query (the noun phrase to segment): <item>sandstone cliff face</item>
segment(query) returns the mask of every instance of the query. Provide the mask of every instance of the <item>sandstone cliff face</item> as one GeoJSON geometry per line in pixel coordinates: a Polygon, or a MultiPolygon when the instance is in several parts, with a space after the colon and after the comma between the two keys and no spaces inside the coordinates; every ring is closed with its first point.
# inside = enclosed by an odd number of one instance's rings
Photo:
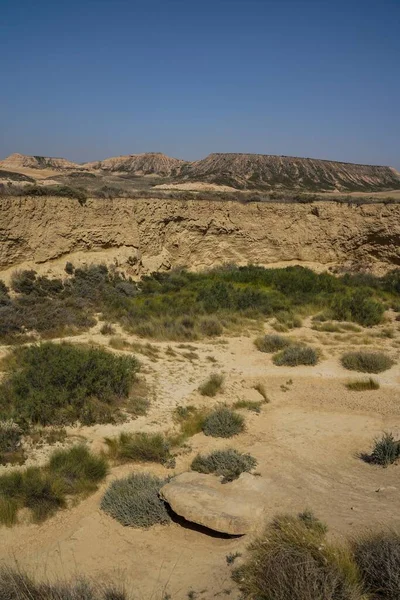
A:
{"type": "Polygon", "coordinates": [[[138,200],[122,199],[109,200],[91,199],[82,207],[76,200],[48,197],[3,198],[0,205],[0,270],[29,266],[45,272],[59,265],[61,270],[68,259],[76,264],[96,262],[117,263],[133,276],[179,266],[200,269],[231,262],[239,264],[254,263],[263,265],[289,263],[307,264],[318,268],[339,267],[367,268],[375,272],[384,272],[400,265],[400,204],[351,206],[329,202],[304,205],[251,203],[246,205],[230,202],[138,200]]]}

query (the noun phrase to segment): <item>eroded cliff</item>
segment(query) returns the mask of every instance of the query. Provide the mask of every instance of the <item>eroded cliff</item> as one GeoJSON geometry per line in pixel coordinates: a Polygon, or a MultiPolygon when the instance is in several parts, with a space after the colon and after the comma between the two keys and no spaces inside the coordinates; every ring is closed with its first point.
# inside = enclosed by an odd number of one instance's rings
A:
{"type": "Polygon", "coordinates": [[[400,204],[379,204],[355,206],[330,202],[308,204],[258,203],[243,204],[231,202],[139,200],[121,199],[109,200],[89,199],[83,207],[76,200],[50,197],[12,197],[2,199],[0,206],[0,270],[7,273],[12,268],[33,267],[42,272],[62,270],[67,260],[77,264],[96,262],[117,263],[133,276],[156,270],[164,270],[179,266],[201,269],[229,262],[238,264],[255,263],[262,265],[288,263],[308,264],[320,268],[337,267],[367,269],[379,273],[400,265],[400,204]]]}

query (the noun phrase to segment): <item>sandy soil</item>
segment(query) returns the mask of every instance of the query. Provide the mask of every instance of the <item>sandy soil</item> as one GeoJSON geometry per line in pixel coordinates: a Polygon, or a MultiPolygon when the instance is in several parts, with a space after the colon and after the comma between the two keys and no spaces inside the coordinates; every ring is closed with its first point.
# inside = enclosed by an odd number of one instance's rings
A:
{"type": "MultiPolygon", "coordinates": [[[[169,431],[173,426],[171,412],[178,405],[213,405],[219,402],[233,403],[239,399],[256,399],[259,395],[252,387],[257,383],[264,383],[270,400],[259,415],[243,410],[247,424],[246,432],[230,440],[209,438],[200,433],[189,440],[190,449],[178,454],[175,473],[186,471],[196,453],[231,446],[250,453],[258,459],[257,471],[270,482],[271,493],[266,510],[267,520],[280,512],[311,509],[330,526],[331,536],[346,537],[367,527],[400,526],[400,510],[398,466],[382,469],[365,463],[356,455],[370,450],[372,439],[386,429],[400,435],[400,343],[399,324],[393,320],[394,338],[378,337],[388,325],[354,333],[323,333],[312,330],[307,320],[305,326],[290,334],[320,348],[323,354],[321,361],[316,367],[275,367],[269,355],[258,352],[253,344],[254,333],[208,342],[194,342],[187,348],[178,343],[152,343],[158,350],[152,358],[139,353],[152,404],[148,415],[118,427],[109,425],[69,430],[75,436],[84,436],[95,450],[102,449],[104,435],[112,435],[119,430],[169,431]],[[374,376],[381,384],[378,391],[350,392],[344,387],[347,380],[361,377],[343,369],[338,361],[341,353],[352,348],[385,349],[398,363],[385,373],[374,376]],[[225,373],[224,390],[215,398],[204,398],[197,391],[199,385],[212,371],[225,373]],[[175,351],[175,356],[166,355],[168,345],[175,351]]],[[[245,551],[250,536],[227,538],[178,522],[145,530],[124,528],[99,510],[99,503],[106,486],[106,482],[97,493],[71,509],[62,511],[42,525],[23,524],[1,531],[0,562],[17,563],[38,575],[51,578],[82,573],[95,578],[123,580],[139,600],[160,599],[168,592],[173,600],[184,600],[191,589],[197,593],[197,598],[209,599],[230,593],[230,598],[238,598],[238,593],[230,577],[231,570],[226,561],[226,554],[245,551]]],[[[141,470],[162,474],[172,474],[162,466],[129,464],[112,470],[108,480],[141,470]]],[[[108,337],[99,334],[100,322],[90,333],[72,339],[77,342],[108,345],[108,337]]],[[[45,449],[32,456],[32,461],[42,462],[51,449],[45,449]]],[[[0,357],[8,352],[4,346],[0,351],[0,357]]],[[[135,338],[123,335],[128,341],[137,342],[135,338]]]]}
{"type": "Polygon", "coordinates": [[[192,181],[194,182],[174,183],[161,184],[153,187],[155,189],[159,189],[189,191],[187,190],[202,192],[206,191],[233,192],[237,192],[237,189],[230,186],[210,183],[198,181],[192,181]]]}

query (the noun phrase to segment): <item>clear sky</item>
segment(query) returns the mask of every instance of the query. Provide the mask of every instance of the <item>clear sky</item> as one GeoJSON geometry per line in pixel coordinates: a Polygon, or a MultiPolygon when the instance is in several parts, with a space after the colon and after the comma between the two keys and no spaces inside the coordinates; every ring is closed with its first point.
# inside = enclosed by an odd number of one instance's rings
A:
{"type": "Polygon", "coordinates": [[[57,0],[0,0],[0,159],[13,152],[64,157],[80,162],[124,154],[155,151],[194,161],[212,152],[249,152],[303,156],[390,165],[400,169],[400,0],[170,0],[57,0]]]}

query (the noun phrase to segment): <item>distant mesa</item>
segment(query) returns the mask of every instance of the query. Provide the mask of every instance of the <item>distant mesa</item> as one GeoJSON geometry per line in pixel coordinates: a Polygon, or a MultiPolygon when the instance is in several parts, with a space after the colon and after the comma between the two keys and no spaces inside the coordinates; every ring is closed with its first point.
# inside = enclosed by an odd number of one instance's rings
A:
{"type": "Polygon", "coordinates": [[[74,171],[99,175],[129,175],[138,177],[152,175],[167,179],[171,182],[185,189],[189,183],[197,182],[206,185],[224,186],[226,190],[295,190],[313,192],[329,191],[350,192],[359,191],[370,192],[396,190],[400,190],[400,173],[388,166],[365,165],[318,159],[256,154],[226,153],[213,153],[203,159],[192,162],[170,157],[160,152],[153,152],[108,158],[104,160],[79,164],[60,158],[12,154],[0,163],[0,169],[23,173],[34,176],[32,170],[50,170],[70,173],[74,171]]]}
{"type": "Polygon", "coordinates": [[[400,173],[390,167],[364,165],[308,158],[253,154],[214,153],[201,160],[190,163],[181,169],[180,178],[192,181],[201,181],[226,185],[239,189],[302,189],[310,191],[335,190],[344,191],[376,191],[394,189],[400,189],[400,173]]]}

